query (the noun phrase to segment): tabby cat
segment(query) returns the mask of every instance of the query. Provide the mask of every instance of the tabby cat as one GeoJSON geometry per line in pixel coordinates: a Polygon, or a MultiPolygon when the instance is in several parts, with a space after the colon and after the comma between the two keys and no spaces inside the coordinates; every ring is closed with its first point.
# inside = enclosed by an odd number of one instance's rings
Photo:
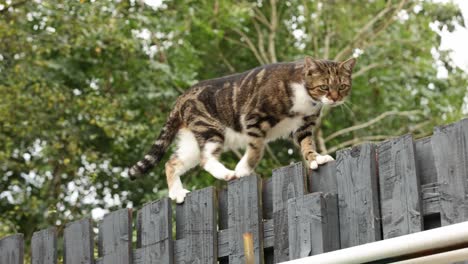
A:
{"type": "Polygon", "coordinates": [[[307,57],[302,61],[265,65],[242,73],[200,82],[179,97],[159,136],[147,154],[128,171],[132,179],[147,172],[160,161],[173,139],[178,136],[177,148],[166,164],[165,168],[170,198],[181,204],[189,191],[183,188],[180,176],[198,164],[217,179],[229,180],[250,175],[263,155],[264,147],[267,142],[283,137],[291,137],[300,148],[303,156],[310,168],[315,169],[320,165],[333,160],[331,156],[318,154],[315,149],[312,131],[320,114],[323,105],[335,106],[341,104],[350,93],[351,87],[351,76],[356,60],[352,58],[343,62],[338,62],[327,60],[317,60],[307,57]],[[233,171],[227,168],[219,161],[220,155],[225,149],[247,148],[245,153],[233,171]]]}

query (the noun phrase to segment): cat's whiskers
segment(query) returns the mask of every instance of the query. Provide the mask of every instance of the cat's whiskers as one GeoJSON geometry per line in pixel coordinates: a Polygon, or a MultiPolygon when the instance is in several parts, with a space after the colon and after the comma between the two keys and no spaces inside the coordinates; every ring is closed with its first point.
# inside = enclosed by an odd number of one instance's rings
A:
{"type": "Polygon", "coordinates": [[[352,104],[346,101],[344,101],[342,105],[344,106],[342,107],[346,107],[349,111],[350,112],[354,115],[354,111],[352,109],[348,104],[352,104]]]}

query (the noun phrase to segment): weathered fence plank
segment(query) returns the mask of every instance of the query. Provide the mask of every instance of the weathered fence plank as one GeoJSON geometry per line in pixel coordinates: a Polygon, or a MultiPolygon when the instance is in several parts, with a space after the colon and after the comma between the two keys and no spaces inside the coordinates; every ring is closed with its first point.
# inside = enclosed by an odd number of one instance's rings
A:
{"type": "Polygon", "coordinates": [[[243,234],[247,232],[251,233],[253,236],[253,246],[255,263],[262,263],[263,259],[263,229],[262,220],[261,197],[261,179],[256,176],[248,176],[228,183],[228,192],[229,238],[229,246],[230,250],[229,259],[229,264],[240,263],[245,263],[243,234]]]}
{"type": "Polygon", "coordinates": [[[92,228],[92,224],[91,219],[87,218],[67,224],[64,231],[64,264],[94,264],[94,241],[92,228]]]}
{"type": "Polygon", "coordinates": [[[436,127],[431,141],[439,185],[441,216],[441,224],[444,226],[468,220],[468,198],[467,200],[468,191],[468,118],[456,123],[440,127],[436,127]]]}
{"type": "Polygon", "coordinates": [[[421,231],[423,230],[423,221],[420,196],[420,184],[419,177],[416,165],[414,143],[411,135],[404,135],[404,136],[386,141],[382,143],[378,146],[378,157],[381,209],[383,238],[386,239],[399,236],[421,231]]]}
{"type": "Polygon", "coordinates": [[[99,246],[101,259],[98,261],[103,264],[132,264],[132,231],[131,226],[132,222],[131,211],[130,209],[120,209],[120,210],[112,212],[104,216],[99,229],[99,246]]]}
{"type": "Polygon", "coordinates": [[[57,232],[55,226],[47,229],[35,232],[32,237],[31,244],[31,259],[32,264],[57,264],[57,232]]]}
{"type": "Polygon", "coordinates": [[[336,195],[332,194],[325,194],[317,192],[315,193],[290,199],[288,203],[289,244],[290,260],[301,258],[339,249],[339,231],[338,233],[339,224],[337,211],[338,207],[336,195]]]}
{"type": "Polygon", "coordinates": [[[340,235],[341,247],[345,248],[379,240],[381,239],[381,233],[379,203],[375,149],[373,144],[368,143],[348,149],[338,151],[337,156],[337,174],[339,205],[340,235]]]}
{"type": "Polygon", "coordinates": [[[337,194],[337,189],[336,166],[336,161],[332,161],[320,166],[317,170],[312,170],[308,178],[309,189],[311,193],[318,192],[329,193],[333,193],[337,194]]]}
{"type": "Polygon", "coordinates": [[[142,209],[138,211],[137,228],[137,250],[135,251],[134,264],[142,264],[161,263],[174,264],[173,250],[172,229],[172,215],[171,202],[167,197],[158,201],[152,202],[144,205],[142,209]]]}
{"type": "Polygon", "coordinates": [[[274,232],[274,259],[275,263],[289,260],[288,224],[288,218],[287,214],[288,200],[299,196],[303,196],[306,192],[305,175],[305,171],[302,163],[297,163],[292,165],[273,170],[272,182],[273,184],[273,210],[274,232]]]}
{"type": "Polygon", "coordinates": [[[175,244],[175,253],[174,257],[176,263],[217,263],[218,255],[217,249],[218,245],[217,236],[217,227],[216,223],[217,215],[216,209],[215,190],[212,186],[200,190],[194,191],[188,194],[183,204],[177,205],[176,212],[176,234],[177,240],[175,244]]]}
{"type": "Polygon", "coordinates": [[[0,263],[17,264],[23,264],[24,254],[24,239],[23,234],[17,234],[9,236],[0,239],[0,263]]]}

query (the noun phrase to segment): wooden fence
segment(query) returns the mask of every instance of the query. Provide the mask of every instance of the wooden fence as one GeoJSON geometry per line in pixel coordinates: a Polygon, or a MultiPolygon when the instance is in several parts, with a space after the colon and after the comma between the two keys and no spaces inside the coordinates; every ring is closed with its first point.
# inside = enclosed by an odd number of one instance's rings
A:
{"type": "MultiPolygon", "coordinates": [[[[433,136],[414,141],[411,135],[406,135],[377,144],[368,143],[338,152],[336,162],[332,162],[313,172],[306,169],[299,163],[274,170],[271,178],[263,180],[255,176],[246,177],[228,183],[227,189],[217,190],[211,187],[191,192],[183,205],[176,205],[175,231],[173,236],[172,204],[168,198],[146,204],[138,211],[136,220],[137,240],[136,249],[132,245],[132,209],[123,209],[107,214],[99,225],[98,246],[98,258],[94,259],[94,237],[91,219],[85,219],[67,224],[63,237],[64,263],[114,263],[123,264],[170,263],[244,263],[243,233],[252,233],[255,263],[275,263],[389,238],[468,220],[468,118],[457,123],[435,128],[433,136]]],[[[33,264],[57,264],[57,233],[55,227],[33,233],[31,255],[33,264]]],[[[23,264],[23,234],[16,234],[0,240],[0,264],[23,264]]]]}

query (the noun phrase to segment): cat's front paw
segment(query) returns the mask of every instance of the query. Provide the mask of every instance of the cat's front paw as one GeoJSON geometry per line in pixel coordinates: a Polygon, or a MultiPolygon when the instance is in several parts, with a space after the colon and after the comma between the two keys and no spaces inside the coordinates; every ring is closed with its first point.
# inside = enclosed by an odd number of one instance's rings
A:
{"type": "Polygon", "coordinates": [[[228,172],[224,177],[224,180],[227,181],[229,181],[239,178],[236,174],[236,172],[231,170],[229,170],[229,174],[228,172]]]}
{"type": "Polygon", "coordinates": [[[241,178],[246,176],[250,176],[253,172],[253,170],[251,168],[240,163],[235,169],[235,175],[237,178],[241,178]]]}
{"type": "Polygon", "coordinates": [[[319,168],[318,167],[318,166],[334,160],[330,155],[317,155],[315,158],[315,160],[310,161],[310,168],[314,170],[319,168]]]}
{"type": "Polygon", "coordinates": [[[180,204],[184,202],[186,195],[191,191],[181,188],[183,189],[179,189],[172,191],[169,192],[169,198],[175,201],[176,201],[177,204],[180,204]]]}

